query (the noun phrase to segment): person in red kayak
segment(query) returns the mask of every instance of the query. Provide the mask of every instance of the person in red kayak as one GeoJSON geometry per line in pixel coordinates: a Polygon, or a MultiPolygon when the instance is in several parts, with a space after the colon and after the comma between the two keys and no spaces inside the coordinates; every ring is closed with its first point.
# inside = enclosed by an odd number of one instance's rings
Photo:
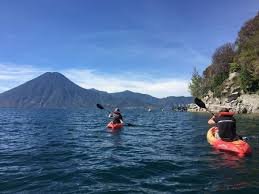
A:
{"type": "Polygon", "coordinates": [[[208,124],[211,125],[216,125],[218,129],[218,131],[215,135],[216,138],[221,139],[225,141],[234,141],[240,139],[241,137],[236,134],[236,121],[234,117],[233,118],[234,112],[229,112],[229,109],[225,108],[224,108],[220,110],[220,112],[216,115],[215,115],[210,119],[208,120],[208,124]]]}
{"type": "Polygon", "coordinates": [[[119,123],[123,123],[123,118],[120,112],[120,109],[119,108],[115,108],[113,112],[109,114],[109,117],[113,119],[112,120],[113,124],[119,123]]]}

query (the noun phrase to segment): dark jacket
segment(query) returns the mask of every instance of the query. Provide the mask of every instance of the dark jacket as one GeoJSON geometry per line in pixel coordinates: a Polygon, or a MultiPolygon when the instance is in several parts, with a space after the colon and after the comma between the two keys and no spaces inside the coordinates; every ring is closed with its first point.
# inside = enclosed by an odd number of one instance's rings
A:
{"type": "Polygon", "coordinates": [[[121,123],[120,119],[121,120],[123,121],[123,118],[120,112],[113,112],[108,116],[112,118],[113,123],[121,123]]]}
{"type": "Polygon", "coordinates": [[[214,119],[214,120],[219,131],[218,132],[219,136],[222,140],[231,141],[235,140],[237,138],[236,129],[236,121],[234,117],[228,113],[229,114],[224,115],[224,113],[222,113],[214,119]]]}

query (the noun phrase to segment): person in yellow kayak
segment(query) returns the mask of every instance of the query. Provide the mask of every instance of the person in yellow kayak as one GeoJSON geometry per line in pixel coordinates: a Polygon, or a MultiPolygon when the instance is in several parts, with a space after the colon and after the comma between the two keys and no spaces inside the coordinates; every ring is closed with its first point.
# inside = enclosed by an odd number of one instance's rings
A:
{"type": "Polygon", "coordinates": [[[113,112],[109,114],[109,118],[113,118],[112,119],[113,124],[122,123],[123,123],[123,118],[120,112],[120,109],[119,108],[115,108],[113,112]]]}
{"type": "Polygon", "coordinates": [[[234,112],[229,112],[229,109],[225,108],[222,108],[217,115],[213,115],[212,118],[209,119],[208,122],[209,125],[216,125],[218,129],[218,131],[215,135],[216,138],[221,139],[224,141],[234,141],[240,139],[242,139],[242,137],[237,135],[236,130],[236,121],[234,117],[233,118],[234,112]]]}

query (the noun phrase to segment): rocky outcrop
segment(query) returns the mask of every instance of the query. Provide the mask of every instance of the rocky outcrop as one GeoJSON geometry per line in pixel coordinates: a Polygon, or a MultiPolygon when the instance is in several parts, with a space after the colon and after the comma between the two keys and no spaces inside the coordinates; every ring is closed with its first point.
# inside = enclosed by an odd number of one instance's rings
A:
{"type": "MultiPolygon", "coordinates": [[[[224,90],[221,93],[221,97],[215,97],[213,93],[214,92],[209,91],[207,95],[203,98],[204,103],[206,104],[207,108],[213,112],[217,112],[221,110],[220,109],[224,108],[228,108],[232,111],[233,111],[237,113],[259,113],[259,95],[255,94],[245,94],[241,89],[239,85],[237,85],[238,81],[237,81],[239,74],[237,73],[231,73],[228,79],[224,81],[223,86],[224,90]]],[[[202,109],[197,108],[193,105],[192,104],[188,110],[189,111],[205,111],[202,109]]]]}
{"type": "Polygon", "coordinates": [[[205,112],[206,110],[201,108],[195,104],[193,103],[192,103],[188,105],[187,108],[187,112],[205,112]]]}
{"type": "Polygon", "coordinates": [[[245,94],[240,96],[237,102],[237,112],[246,113],[244,112],[251,113],[259,113],[259,95],[254,94],[250,95],[245,94]]]}

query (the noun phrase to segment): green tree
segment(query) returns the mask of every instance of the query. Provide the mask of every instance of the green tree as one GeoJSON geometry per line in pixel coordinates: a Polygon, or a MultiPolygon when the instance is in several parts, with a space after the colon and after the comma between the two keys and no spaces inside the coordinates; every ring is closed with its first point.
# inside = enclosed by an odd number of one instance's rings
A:
{"type": "Polygon", "coordinates": [[[215,93],[213,94],[217,97],[220,97],[221,96],[221,92],[223,89],[222,84],[224,81],[225,80],[228,78],[228,74],[226,73],[223,73],[216,75],[213,79],[211,83],[211,90],[215,93]]]}
{"type": "Polygon", "coordinates": [[[238,48],[238,51],[239,53],[246,50],[251,49],[252,52],[258,56],[259,48],[259,44],[256,43],[259,43],[259,36],[258,31],[259,33],[259,11],[256,16],[253,18],[247,21],[242,27],[238,34],[237,41],[236,39],[236,44],[238,48]]]}
{"type": "Polygon", "coordinates": [[[243,66],[241,67],[240,76],[240,82],[241,90],[242,88],[245,92],[249,92],[251,90],[252,84],[253,83],[251,74],[246,67],[247,66],[243,66]]]}
{"type": "Polygon", "coordinates": [[[198,97],[202,97],[203,94],[202,89],[202,82],[203,78],[199,75],[199,73],[195,67],[192,75],[191,81],[189,85],[189,89],[190,91],[192,96],[198,97]]]}
{"type": "Polygon", "coordinates": [[[237,48],[237,55],[235,58],[235,62],[241,65],[240,72],[241,73],[240,82],[241,86],[245,92],[255,92],[259,90],[259,11],[258,14],[253,18],[246,22],[242,27],[238,34],[238,37],[236,41],[237,48]]]}
{"type": "Polygon", "coordinates": [[[235,72],[239,72],[241,69],[241,68],[240,64],[233,62],[234,63],[230,63],[230,71],[231,73],[235,72]]]}

